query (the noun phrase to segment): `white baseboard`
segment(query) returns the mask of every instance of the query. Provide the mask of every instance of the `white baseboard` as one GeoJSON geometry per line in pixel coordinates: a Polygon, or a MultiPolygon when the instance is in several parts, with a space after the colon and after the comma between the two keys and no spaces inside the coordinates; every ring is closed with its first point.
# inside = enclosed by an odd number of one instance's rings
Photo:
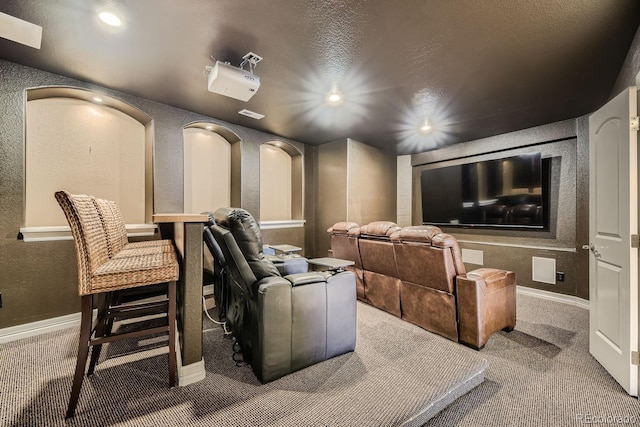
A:
{"type": "MultiPolygon", "coordinates": [[[[38,335],[58,330],[73,327],[79,329],[81,317],[81,313],[75,313],[58,317],[34,322],[26,324],[0,329],[0,344],[38,335]]],[[[178,385],[183,386],[197,382],[205,378],[206,373],[203,359],[195,363],[186,366],[182,366],[181,355],[178,333],[176,333],[176,348],[178,371],[178,385]]],[[[94,317],[96,314],[96,310],[94,310],[94,317]]]]}
{"type": "Polygon", "coordinates": [[[179,342],[179,334],[176,332],[176,352],[177,364],[178,382],[178,386],[182,387],[199,381],[204,379],[206,375],[204,360],[202,357],[198,362],[184,366],[182,364],[180,343],[179,342]]]}
{"type": "Polygon", "coordinates": [[[4,343],[14,341],[20,339],[34,336],[62,329],[73,327],[79,328],[80,324],[81,315],[80,312],[44,320],[29,323],[6,328],[0,329],[0,343],[4,343]]]}
{"type": "Polygon", "coordinates": [[[195,363],[186,366],[182,366],[182,364],[178,362],[178,385],[181,387],[191,384],[195,383],[204,379],[206,375],[205,367],[203,358],[201,360],[195,363]]]}
{"type": "Polygon", "coordinates": [[[590,306],[590,301],[575,296],[567,295],[531,288],[520,286],[516,286],[516,293],[529,296],[558,302],[579,307],[584,309],[589,310],[590,306]]]}

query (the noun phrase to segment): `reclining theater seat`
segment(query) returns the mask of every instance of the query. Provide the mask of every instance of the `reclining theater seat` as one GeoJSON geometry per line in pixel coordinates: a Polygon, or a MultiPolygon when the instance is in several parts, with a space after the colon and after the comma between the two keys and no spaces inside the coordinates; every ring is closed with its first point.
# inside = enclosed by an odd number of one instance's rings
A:
{"type": "Polygon", "coordinates": [[[516,324],[516,280],[514,272],[488,268],[479,268],[468,273],[457,277],[456,286],[459,326],[459,341],[476,349],[483,348],[490,336],[499,330],[512,331],[516,324]]]}
{"type": "Polygon", "coordinates": [[[260,230],[255,220],[246,210],[237,208],[221,208],[214,213],[215,224],[209,227],[222,250],[231,274],[227,321],[242,349],[244,360],[250,363],[260,382],[268,382],[313,364],[354,350],[356,335],[356,294],[354,273],[345,271],[335,274],[320,272],[294,274],[281,277],[277,269],[262,253],[262,240],[260,230]]]}
{"type": "Polygon", "coordinates": [[[359,246],[362,264],[364,281],[364,292],[367,302],[374,306],[397,316],[401,318],[400,295],[400,281],[396,265],[394,251],[394,243],[390,240],[390,236],[401,228],[396,224],[388,221],[376,221],[360,227],[359,246]]]}
{"type": "Polygon", "coordinates": [[[397,244],[394,246],[396,262],[401,283],[401,304],[402,318],[427,330],[444,336],[454,341],[458,341],[458,332],[455,293],[455,279],[457,275],[465,273],[460,257],[456,257],[454,253],[459,251],[457,241],[434,226],[414,226],[403,228],[390,237],[397,244]]]}
{"type": "Polygon", "coordinates": [[[363,301],[367,301],[364,289],[364,284],[362,264],[359,248],[358,239],[360,235],[360,227],[354,222],[338,222],[327,230],[330,237],[332,256],[339,259],[343,259],[353,261],[355,265],[344,268],[355,273],[356,279],[357,298],[363,301]]]}
{"type": "Polygon", "coordinates": [[[458,243],[453,236],[441,232],[439,228],[431,226],[417,226],[404,228],[392,236],[395,246],[399,274],[402,281],[401,296],[402,318],[455,341],[459,341],[478,350],[483,347],[491,334],[502,329],[511,330],[515,327],[515,276],[513,272],[489,268],[482,268],[466,273],[458,243]]]}

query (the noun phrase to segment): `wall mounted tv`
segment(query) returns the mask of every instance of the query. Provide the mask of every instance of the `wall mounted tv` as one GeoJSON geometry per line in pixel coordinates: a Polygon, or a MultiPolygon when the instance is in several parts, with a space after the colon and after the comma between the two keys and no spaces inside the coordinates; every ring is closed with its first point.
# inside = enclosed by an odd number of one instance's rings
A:
{"type": "Polygon", "coordinates": [[[477,228],[539,229],[548,229],[548,211],[549,163],[541,159],[541,153],[534,153],[503,158],[423,170],[421,174],[421,184],[423,224],[477,228]]]}

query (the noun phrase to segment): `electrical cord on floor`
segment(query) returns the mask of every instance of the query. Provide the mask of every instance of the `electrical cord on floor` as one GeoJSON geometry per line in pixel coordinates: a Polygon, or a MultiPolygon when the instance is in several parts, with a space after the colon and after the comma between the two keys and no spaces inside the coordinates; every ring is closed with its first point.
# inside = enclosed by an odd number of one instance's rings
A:
{"type": "Polygon", "coordinates": [[[210,315],[206,307],[205,297],[203,295],[202,299],[203,303],[203,309],[207,318],[213,322],[215,324],[220,325],[223,327],[224,333],[225,336],[233,334],[231,333],[233,332],[227,330],[226,327],[226,321],[222,322],[214,320],[210,315]]]}
{"type": "Polygon", "coordinates": [[[237,367],[241,367],[247,365],[247,364],[243,359],[242,349],[241,348],[235,337],[232,336],[232,332],[226,329],[226,321],[222,322],[214,320],[210,315],[206,307],[206,301],[204,296],[202,297],[203,305],[203,310],[208,319],[212,321],[214,324],[221,325],[223,328],[225,337],[230,337],[233,339],[232,350],[232,359],[237,367]]]}
{"type": "Polygon", "coordinates": [[[248,364],[244,361],[242,350],[240,345],[237,341],[235,337],[233,337],[233,342],[234,340],[232,347],[233,354],[232,355],[232,359],[235,363],[236,367],[242,367],[248,364]]]}

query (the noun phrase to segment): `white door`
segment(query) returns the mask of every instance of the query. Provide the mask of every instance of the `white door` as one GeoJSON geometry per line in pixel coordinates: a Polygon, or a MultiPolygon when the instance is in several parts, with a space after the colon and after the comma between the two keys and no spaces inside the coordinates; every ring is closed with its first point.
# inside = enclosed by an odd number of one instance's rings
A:
{"type": "Polygon", "coordinates": [[[637,87],[630,87],[589,117],[590,200],[590,352],[630,395],[638,396],[638,367],[632,363],[632,352],[638,351],[638,250],[631,245],[631,235],[638,233],[637,131],[631,131],[631,117],[637,116],[637,87]]]}

